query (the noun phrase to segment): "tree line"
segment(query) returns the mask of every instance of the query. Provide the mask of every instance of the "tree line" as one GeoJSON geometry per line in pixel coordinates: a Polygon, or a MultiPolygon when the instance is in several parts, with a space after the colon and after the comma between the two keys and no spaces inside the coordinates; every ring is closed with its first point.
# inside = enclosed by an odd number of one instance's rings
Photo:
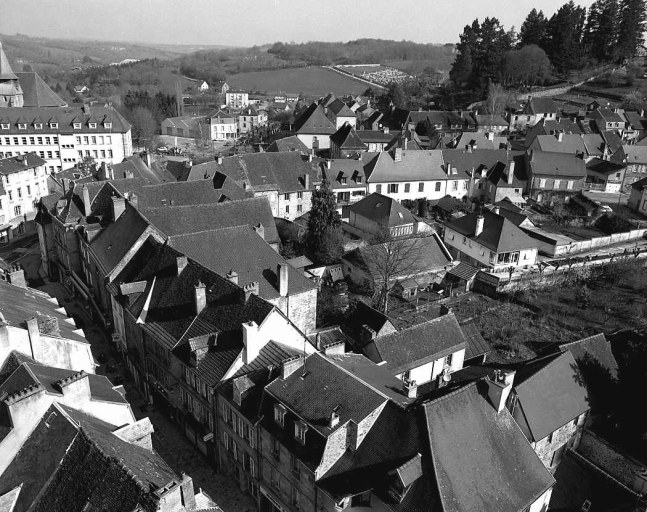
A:
{"type": "Polygon", "coordinates": [[[457,46],[457,55],[450,72],[453,83],[471,89],[485,90],[490,81],[516,87],[531,86],[547,81],[553,72],[564,77],[571,71],[602,63],[624,63],[636,55],[643,42],[646,14],[645,2],[641,0],[596,0],[589,9],[576,5],[572,0],[562,6],[549,18],[540,10],[532,9],[517,34],[513,28],[506,31],[497,18],[486,18],[481,22],[477,20],[464,28],[457,46]]]}

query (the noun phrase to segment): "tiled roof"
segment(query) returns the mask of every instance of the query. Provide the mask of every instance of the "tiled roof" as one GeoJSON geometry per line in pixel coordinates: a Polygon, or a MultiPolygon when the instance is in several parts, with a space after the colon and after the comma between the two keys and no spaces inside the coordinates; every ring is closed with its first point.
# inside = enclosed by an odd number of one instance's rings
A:
{"type": "Polygon", "coordinates": [[[384,227],[392,227],[415,223],[416,219],[410,211],[405,208],[396,200],[378,193],[372,193],[359,201],[349,206],[348,210],[377,224],[384,227]]]}
{"type": "Polygon", "coordinates": [[[294,131],[299,134],[332,135],[336,130],[335,125],[326,117],[322,106],[315,103],[313,103],[295,120],[294,131]]]}
{"type": "Polygon", "coordinates": [[[386,396],[367,385],[318,352],[307,357],[303,367],[285,379],[277,379],[266,387],[266,391],[277,399],[311,426],[310,427],[326,437],[350,420],[358,424],[387,401],[386,396]],[[339,416],[338,427],[330,428],[329,423],[331,414],[335,408],[339,416]]]}
{"type": "Polygon", "coordinates": [[[155,226],[169,236],[181,235],[246,224],[253,227],[262,224],[265,231],[265,240],[271,244],[280,242],[269,201],[264,197],[259,197],[213,204],[184,206],[171,206],[156,208],[148,208],[145,212],[146,218],[155,226]]]}
{"type": "Polygon", "coordinates": [[[330,136],[330,140],[336,144],[340,149],[368,150],[368,146],[361,139],[351,124],[346,123],[338,129],[334,134],[330,136]]]}
{"type": "Polygon", "coordinates": [[[67,103],[58,96],[42,79],[36,72],[20,72],[15,75],[17,75],[23,92],[24,107],[66,107],[67,103]]]}
{"type": "Polygon", "coordinates": [[[424,404],[427,430],[436,481],[443,510],[447,512],[518,512],[526,509],[554,484],[554,479],[539,459],[510,414],[505,408],[498,414],[486,398],[485,381],[468,385],[439,399],[424,404]]]}
{"type": "Polygon", "coordinates": [[[0,175],[8,175],[28,170],[45,165],[46,161],[41,158],[34,152],[23,155],[2,159],[0,159],[0,175]]]}
{"type": "Polygon", "coordinates": [[[558,110],[556,102],[552,98],[548,97],[531,97],[528,101],[524,110],[532,114],[547,114],[551,113],[556,114],[558,110]]]}
{"type": "Polygon", "coordinates": [[[647,164],[647,146],[631,145],[623,145],[623,149],[625,154],[627,158],[627,165],[638,164],[647,164]]]}
{"type": "Polygon", "coordinates": [[[588,410],[589,406],[587,392],[584,386],[576,363],[571,352],[567,351],[551,361],[519,384],[515,385],[515,389],[532,437],[535,442],[540,440],[588,410]]]}
{"type": "Polygon", "coordinates": [[[470,280],[479,272],[479,268],[475,267],[464,262],[460,262],[457,266],[453,267],[447,271],[447,275],[448,274],[458,277],[464,280],[470,280]]]}
{"type": "Polygon", "coordinates": [[[450,165],[458,170],[458,175],[464,178],[470,175],[473,169],[478,172],[485,168],[489,169],[494,166],[497,162],[506,162],[510,160],[508,151],[504,149],[477,149],[470,151],[463,149],[448,149],[442,150],[443,159],[446,166],[450,165]]]}
{"type": "Polygon", "coordinates": [[[475,236],[477,219],[480,213],[474,212],[454,220],[446,222],[446,226],[473,240],[494,252],[507,252],[521,250],[536,247],[536,241],[531,238],[513,223],[504,217],[496,214],[484,208],[481,213],[484,218],[483,231],[477,236],[475,236]]]}
{"type": "Polygon", "coordinates": [[[183,182],[173,182],[155,185],[145,186],[135,191],[138,201],[138,209],[144,211],[150,208],[169,206],[180,206],[218,203],[222,195],[221,191],[215,190],[211,182],[204,180],[199,181],[183,182]]]}
{"type": "Polygon", "coordinates": [[[301,154],[308,154],[309,150],[307,146],[296,136],[288,136],[274,141],[267,147],[266,152],[288,152],[293,151],[297,152],[301,154]]]}
{"type": "MultiPolygon", "coordinates": [[[[259,282],[259,295],[268,301],[279,297],[277,266],[282,263],[287,265],[284,259],[274,250],[249,226],[238,226],[184,235],[170,236],[169,245],[209,269],[223,276],[233,269],[238,275],[238,281],[241,286],[254,282],[259,282]]],[[[317,288],[315,284],[294,268],[288,265],[288,294],[293,295],[317,288]]]]}
{"type": "Polygon", "coordinates": [[[582,178],[586,177],[586,165],[583,159],[579,158],[573,154],[560,153],[540,151],[532,151],[529,158],[529,170],[531,175],[536,176],[548,176],[582,178]]]}
{"type": "Polygon", "coordinates": [[[336,117],[355,117],[354,112],[347,106],[345,102],[338,98],[336,98],[326,106],[336,117]]]}
{"type": "Polygon", "coordinates": [[[0,80],[16,80],[17,78],[13,71],[0,42],[0,80]]]}
{"type": "MultiPolygon", "coordinates": [[[[383,151],[377,154],[366,168],[368,179],[371,183],[442,180],[451,179],[444,170],[443,152],[439,150],[422,151],[416,150],[402,150],[402,158],[400,162],[395,162],[394,151],[390,152],[383,151]]],[[[370,155],[365,158],[370,158],[374,155],[370,155]]],[[[462,178],[467,178],[463,174],[462,178]]]]}
{"type": "Polygon", "coordinates": [[[125,178],[126,176],[125,172],[129,171],[133,173],[133,177],[142,179],[152,185],[168,182],[176,182],[175,177],[162,166],[157,165],[157,162],[153,162],[152,167],[147,166],[139,155],[133,155],[128,157],[122,162],[117,164],[113,164],[114,175],[116,179],[125,178]]]}
{"type": "MultiPolygon", "coordinates": [[[[541,150],[546,152],[565,153],[572,155],[581,154],[588,154],[588,150],[584,140],[584,134],[573,134],[567,133],[561,135],[562,139],[561,142],[558,138],[558,135],[537,135],[531,144],[541,150]]],[[[601,137],[597,134],[596,136],[601,142],[601,137]]]]}
{"type": "Polygon", "coordinates": [[[508,179],[510,170],[510,161],[497,162],[494,166],[492,166],[487,174],[487,179],[492,183],[498,187],[505,188],[525,188],[527,180],[525,165],[525,159],[523,155],[516,155],[512,158],[515,164],[512,183],[508,183],[508,179]]]}
{"type": "Polygon", "coordinates": [[[328,180],[333,190],[341,190],[349,188],[362,188],[366,186],[364,168],[361,160],[349,159],[336,159],[325,162],[319,159],[313,160],[312,165],[318,170],[316,171],[328,180]],[[326,168],[329,161],[330,169],[326,168]]]}
{"type": "Polygon", "coordinates": [[[61,134],[72,135],[82,133],[86,134],[109,132],[115,134],[127,133],[132,127],[114,107],[92,105],[88,110],[78,106],[53,108],[49,107],[37,107],[3,108],[1,113],[3,118],[10,126],[9,130],[3,130],[3,134],[61,134]],[[42,129],[36,129],[33,122],[40,118],[44,123],[42,129]],[[89,128],[90,119],[97,123],[97,128],[89,128]],[[19,122],[27,124],[26,129],[21,129],[17,126],[19,122]],[[82,124],[79,129],[74,129],[73,122],[82,124]],[[106,121],[112,123],[111,128],[107,128],[103,125],[106,121]],[[49,123],[58,123],[58,128],[51,128],[49,123]]]}
{"type": "Polygon", "coordinates": [[[467,347],[467,339],[453,314],[449,313],[435,319],[383,336],[375,338],[364,350],[367,355],[371,355],[372,351],[367,348],[373,345],[380,359],[376,363],[385,362],[384,366],[394,375],[413,369],[467,347]]]}
{"type": "Polygon", "coordinates": [[[507,139],[503,136],[494,136],[491,141],[485,132],[463,132],[459,137],[455,147],[460,149],[464,149],[468,146],[473,146],[477,148],[490,149],[505,149],[507,144],[507,139]]]}
{"type": "Polygon", "coordinates": [[[463,333],[467,340],[467,344],[465,356],[465,361],[475,357],[481,356],[490,352],[491,348],[483,338],[478,328],[474,322],[470,322],[460,325],[463,333]]]}
{"type": "Polygon", "coordinates": [[[509,123],[499,115],[492,115],[488,114],[484,115],[477,114],[473,115],[478,126],[492,126],[507,127],[509,123]]]}
{"type": "Polygon", "coordinates": [[[356,130],[357,137],[366,144],[373,143],[378,143],[387,144],[393,140],[397,135],[397,133],[386,133],[382,130],[356,130]]]}

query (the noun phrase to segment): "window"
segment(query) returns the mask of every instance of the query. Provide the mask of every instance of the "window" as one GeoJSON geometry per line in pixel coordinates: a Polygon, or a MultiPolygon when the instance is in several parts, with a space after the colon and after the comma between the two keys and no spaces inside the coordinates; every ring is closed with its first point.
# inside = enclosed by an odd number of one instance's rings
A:
{"type": "Polygon", "coordinates": [[[3,129],[9,129],[9,124],[3,123],[1,125],[0,123],[0,128],[3,129]]]}
{"type": "Polygon", "coordinates": [[[23,137],[22,136],[21,141],[23,145],[27,145],[27,137],[23,137]]]}
{"type": "Polygon", "coordinates": [[[303,192],[297,192],[297,199],[302,199],[303,197],[303,192]]]}
{"type": "Polygon", "coordinates": [[[404,187],[404,191],[405,193],[409,193],[410,191],[410,185],[408,182],[404,187]]]}
{"type": "Polygon", "coordinates": [[[565,443],[555,451],[552,456],[551,463],[551,467],[553,467],[558,464],[559,464],[567,447],[565,443]]]}
{"type": "Polygon", "coordinates": [[[73,124],[73,128],[76,129],[81,129],[81,123],[77,122],[74,122],[73,124]]]}
{"type": "Polygon", "coordinates": [[[275,404],[274,409],[274,421],[282,427],[284,426],[285,415],[286,413],[286,409],[283,405],[279,404],[275,404]]]}
{"type": "Polygon", "coordinates": [[[458,190],[458,181],[453,180],[452,183],[451,187],[452,191],[454,191],[458,190]]]}
{"type": "Polygon", "coordinates": [[[96,144],[97,142],[96,136],[92,136],[91,138],[91,142],[92,144],[96,144]]]}
{"type": "Polygon", "coordinates": [[[295,486],[291,486],[290,498],[290,502],[294,507],[298,509],[299,507],[299,494],[298,490],[295,486]]]}
{"type": "Polygon", "coordinates": [[[111,158],[113,157],[113,152],[112,150],[108,150],[108,157],[111,158]]]}
{"type": "Polygon", "coordinates": [[[35,143],[35,139],[34,137],[30,137],[29,140],[29,144],[34,145],[35,143]]]}
{"type": "Polygon", "coordinates": [[[300,469],[299,462],[298,458],[291,454],[290,457],[290,468],[293,475],[294,475],[298,478],[300,474],[300,469]]]}
{"type": "Polygon", "coordinates": [[[278,489],[280,488],[280,476],[278,472],[273,468],[271,468],[271,482],[272,486],[278,489]]]}
{"type": "Polygon", "coordinates": [[[50,124],[50,128],[54,129],[58,129],[58,123],[56,122],[51,122],[50,124]]]}
{"type": "Polygon", "coordinates": [[[229,436],[227,432],[224,432],[223,435],[223,441],[225,448],[226,451],[229,451],[230,441],[230,440],[229,436]]]}
{"type": "Polygon", "coordinates": [[[351,502],[351,507],[371,507],[371,493],[372,492],[368,491],[361,494],[352,497],[351,502]]]}
{"type": "Polygon", "coordinates": [[[35,123],[34,125],[35,129],[42,129],[43,126],[42,123],[35,123]]]}
{"type": "Polygon", "coordinates": [[[89,140],[88,136],[84,136],[83,139],[83,144],[89,144],[89,140]]]}
{"type": "Polygon", "coordinates": [[[424,183],[420,182],[418,188],[418,192],[423,192],[424,190],[424,183]]]}
{"type": "Polygon", "coordinates": [[[294,424],[294,436],[301,444],[305,445],[306,440],[305,438],[308,427],[306,424],[300,421],[296,421],[294,424]]]}
{"type": "Polygon", "coordinates": [[[112,123],[110,122],[106,122],[105,121],[104,126],[107,129],[111,129],[112,125],[112,123]]]}
{"type": "Polygon", "coordinates": [[[567,181],[567,189],[570,190],[573,188],[573,181],[569,181],[571,180],[567,181]]]}
{"type": "Polygon", "coordinates": [[[22,192],[20,187],[17,188],[18,197],[21,198],[22,198],[22,192]]]}
{"type": "Polygon", "coordinates": [[[284,200],[288,200],[289,201],[291,197],[291,194],[289,193],[285,193],[284,196],[284,200]]]}
{"type": "Polygon", "coordinates": [[[28,196],[31,196],[31,186],[29,185],[26,186],[28,196]]]}
{"type": "Polygon", "coordinates": [[[389,184],[388,187],[388,193],[398,193],[398,184],[389,184]]]}
{"type": "Polygon", "coordinates": [[[12,198],[12,191],[8,191],[8,196],[10,201],[14,200],[12,198]]]}
{"type": "Polygon", "coordinates": [[[300,213],[302,212],[302,205],[297,205],[297,212],[300,213]]]}
{"type": "Polygon", "coordinates": [[[104,144],[104,138],[103,136],[99,136],[99,144],[104,144]]]}
{"type": "Polygon", "coordinates": [[[25,129],[27,128],[27,124],[25,123],[18,123],[18,129],[25,129]]]}
{"type": "Polygon", "coordinates": [[[101,157],[104,158],[105,158],[106,154],[105,150],[101,150],[100,153],[101,153],[101,157]]]}
{"type": "Polygon", "coordinates": [[[272,454],[278,461],[280,458],[280,444],[277,439],[273,439],[272,442],[272,454]]]}
{"type": "Polygon", "coordinates": [[[382,191],[382,186],[383,185],[379,184],[377,185],[376,186],[376,193],[381,193],[382,191]]]}
{"type": "Polygon", "coordinates": [[[290,209],[289,205],[286,205],[285,208],[285,213],[288,214],[289,214],[290,210],[290,209]]]}
{"type": "Polygon", "coordinates": [[[559,179],[555,179],[553,188],[555,189],[559,189],[560,188],[561,180],[559,179]]]}
{"type": "Polygon", "coordinates": [[[452,363],[453,358],[453,354],[450,354],[445,357],[444,364],[445,367],[450,367],[452,363]]]}
{"type": "Polygon", "coordinates": [[[17,216],[21,215],[21,206],[18,206],[14,207],[14,215],[17,216]]]}
{"type": "Polygon", "coordinates": [[[97,123],[89,123],[89,128],[94,129],[98,128],[97,127],[97,123]]]}
{"type": "Polygon", "coordinates": [[[435,185],[435,191],[438,192],[441,190],[441,182],[436,182],[435,185]]]}
{"type": "Polygon", "coordinates": [[[539,186],[540,188],[544,188],[546,185],[546,179],[542,179],[544,178],[540,179],[539,180],[539,186]]]}
{"type": "Polygon", "coordinates": [[[356,183],[362,183],[362,176],[358,175],[357,175],[355,179],[356,183]]]}

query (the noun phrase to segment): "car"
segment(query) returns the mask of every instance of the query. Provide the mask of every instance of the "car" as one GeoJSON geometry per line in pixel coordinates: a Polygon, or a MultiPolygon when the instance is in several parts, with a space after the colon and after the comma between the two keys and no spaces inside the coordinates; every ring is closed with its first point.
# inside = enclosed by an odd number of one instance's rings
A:
{"type": "Polygon", "coordinates": [[[157,148],[157,152],[160,153],[168,153],[169,151],[168,147],[164,146],[160,146],[157,148]]]}
{"type": "Polygon", "coordinates": [[[613,210],[610,206],[606,205],[600,205],[597,209],[598,212],[605,213],[611,213],[613,210]]]}

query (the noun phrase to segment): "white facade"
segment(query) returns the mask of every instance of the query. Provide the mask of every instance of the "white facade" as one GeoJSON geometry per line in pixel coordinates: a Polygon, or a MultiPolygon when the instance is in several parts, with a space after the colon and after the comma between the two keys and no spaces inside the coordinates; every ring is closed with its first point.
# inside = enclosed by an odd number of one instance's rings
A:
{"type": "Polygon", "coordinates": [[[324,134],[315,135],[313,134],[301,134],[297,133],[296,135],[298,139],[306,145],[308,149],[330,149],[330,135],[324,134]]]}
{"type": "Polygon", "coordinates": [[[211,140],[217,141],[236,140],[238,133],[238,125],[234,117],[230,118],[215,118],[211,119],[210,127],[211,133],[211,140]]]}
{"type": "Polygon", "coordinates": [[[233,108],[244,108],[249,106],[249,96],[247,92],[242,91],[228,90],[226,93],[226,106],[233,108]]]}
{"type": "Polygon", "coordinates": [[[450,374],[463,368],[463,364],[465,355],[465,348],[446,356],[442,357],[434,361],[431,361],[402,374],[396,375],[397,378],[402,380],[415,381],[418,386],[434,380],[440,376],[446,368],[450,374]]]}
{"type": "Polygon", "coordinates": [[[10,222],[13,219],[17,217],[24,218],[23,216],[32,213],[36,210],[35,206],[40,198],[48,194],[47,179],[48,174],[44,165],[28,168],[23,171],[13,173],[5,175],[0,174],[0,190],[4,188],[5,194],[0,196],[0,226],[10,222]]]}
{"type": "Polygon", "coordinates": [[[260,110],[255,113],[242,111],[238,117],[238,129],[239,133],[246,133],[253,130],[254,128],[259,127],[266,126],[268,121],[268,117],[267,112],[260,110]]]}
{"type": "Polygon", "coordinates": [[[368,188],[368,195],[375,192],[382,194],[398,201],[421,199],[436,200],[449,195],[455,198],[460,199],[469,195],[469,180],[457,177],[454,180],[449,177],[445,180],[413,181],[403,181],[387,183],[372,183],[369,179],[368,188]]]}

